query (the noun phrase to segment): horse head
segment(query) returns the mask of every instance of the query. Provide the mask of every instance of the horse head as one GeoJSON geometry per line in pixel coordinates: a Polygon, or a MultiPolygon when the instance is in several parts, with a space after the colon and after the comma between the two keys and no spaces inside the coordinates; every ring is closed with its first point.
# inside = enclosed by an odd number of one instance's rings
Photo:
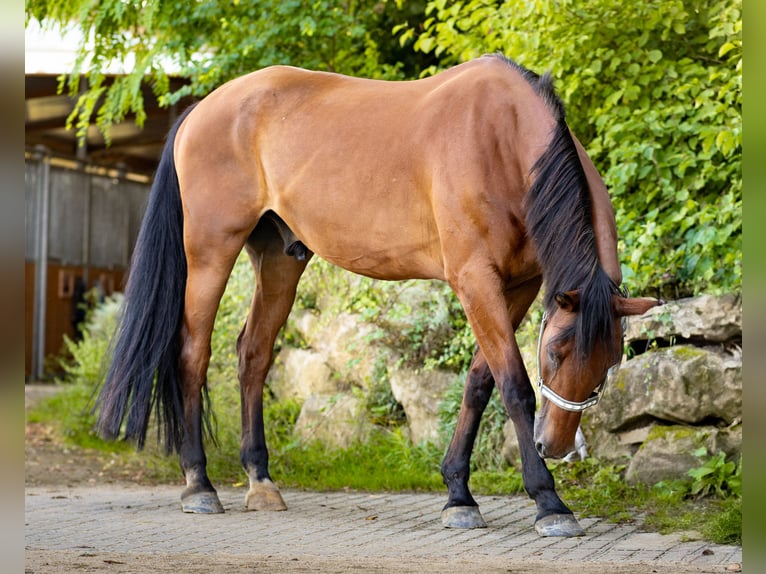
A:
{"type": "Polygon", "coordinates": [[[538,373],[537,383],[540,394],[540,407],[535,419],[534,440],[538,452],[542,458],[563,458],[575,450],[575,436],[584,410],[597,404],[611,369],[618,367],[622,358],[623,336],[622,318],[643,313],[663,302],[650,298],[629,298],[615,293],[611,299],[611,331],[603,340],[581,345],[587,352],[578,356],[575,351],[576,323],[583,308],[579,291],[559,292],[554,297],[555,305],[543,317],[537,349],[538,373]]]}

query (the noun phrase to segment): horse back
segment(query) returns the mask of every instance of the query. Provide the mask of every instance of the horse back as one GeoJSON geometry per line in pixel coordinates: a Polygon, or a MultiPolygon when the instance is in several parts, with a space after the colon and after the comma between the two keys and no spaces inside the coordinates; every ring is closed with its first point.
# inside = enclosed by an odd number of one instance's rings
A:
{"type": "MultiPolygon", "coordinates": [[[[483,250],[505,274],[521,274],[536,264],[523,227],[523,198],[532,164],[546,146],[555,122],[549,111],[524,78],[502,60],[483,57],[426,79],[403,82],[371,80],[281,66],[263,69],[226,84],[202,101],[188,118],[177,151],[179,171],[195,164],[239,174],[234,182],[231,175],[218,177],[231,182],[226,191],[216,186],[215,194],[229,193],[231,202],[256,223],[267,210],[278,214],[302,242],[320,256],[353,272],[394,279],[414,277],[446,278],[447,269],[483,250]]],[[[214,192],[198,187],[185,195],[188,201],[214,192]]],[[[199,182],[200,178],[186,177],[187,182],[199,182]]]]}

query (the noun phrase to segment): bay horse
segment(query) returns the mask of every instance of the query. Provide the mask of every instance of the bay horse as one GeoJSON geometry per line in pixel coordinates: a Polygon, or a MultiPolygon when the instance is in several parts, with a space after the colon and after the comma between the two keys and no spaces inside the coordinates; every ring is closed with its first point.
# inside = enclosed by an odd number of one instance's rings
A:
{"type": "Polygon", "coordinates": [[[614,215],[605,185],[582,147],[570,131],[550,74],[540,76],[500,55],[488,55],[420,80],[395,82],[362,79],[283,66],[268,67],[224,84],[180,116],[168,135],[133,255],[120,324],[112,343],[111,363],[98,399],[98,431],[109,439],[123,435],[143,447],[153,407],[168,451],[176,450],[187,485],[180,498],[185,513],[224,512],[207,474],[203,440],[206,424],[207,372],[214,319],[232,267],[244,247],[255,271],[255,288],[249,313],[237,342],[242,423],[240,456],[250,482],[245,503],[250,510],[283,510],[287,507],[269,472],[263,420],[263,389],[276,337],[292,308],[300,276],[314,254],[351,272],[386,280],[425,278],[447,281],[461,302],[477,342],[455,430],[440,470],[449,495],[441,517],[446,527],[486,526],[468,486],[469,462],[481,415],[496,385],[516,430],[521,453],[524,487],[537,506],[536,529],[541,536],[575,536],[584,532],[558,494],[543,457],[563,457],[572,451],[581,413],[621,355],[621,316],[641,314],[658,301],[623,296],[614,215]],[[544,282],[546,315],[539,347],[541,407],[535,420],[536,397],[513,334],[544,282]]]}

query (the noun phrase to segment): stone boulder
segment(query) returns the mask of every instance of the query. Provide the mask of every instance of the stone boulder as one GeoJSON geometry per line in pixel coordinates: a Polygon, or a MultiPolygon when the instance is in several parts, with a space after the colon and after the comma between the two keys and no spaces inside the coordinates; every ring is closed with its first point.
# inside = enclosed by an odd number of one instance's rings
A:
{"type": "Polygon", "coordinates": [[[267,383],[278,400],[296,399],[302,402],[314,394],[321,394],[332,395],[344,390],[343,386],[339,378],[334,376],[332,371],[328,366],[323,355],[311,350],[286,347],[278,354],[270,371],[267,383]]]}
{"type": "Polygon", "coordinates": [[[459,376],[452,372],[435,370],[418,370],[392,366],[389,370],[389,381],[394,397],[402,406],[406,415],[410,432],[410,439],[414,443],[439,441],[439,404],[443,399],[448,388],[459,376]]]}
{"type": "MultiPolygon", "coordinates": [[[[620,433],[643,427],[654,420],[685,424],[729,425],[742,415],[742,382],[741,359],[738,353],[730,353],[716,349],[679,345],[645,353],[623,364],[616,376],[611,379],[598,406],[586,412],[583,417],[583,425],[593,434],[603,431],[611,433],[620,433]]],[[[594,451],[598,448],[591,438],[594,451]]]]}
{"type": "Polygon", "coordinates": [[[733,295],[718,296],[702,295],[697,297],[668,302],[664,305],[653,308],[640,317],[630,317],[627,322],[625,337],[628,343],[658,339],[669,341],[680,340],[697,342],[723,343],[741,339],[742,327],[742,314],[741,299],[733,295]]]}
{"type": "Polygon", "coordinates": [[[383,359],[386,350],[372,344],[379,335],[379,328],[363,320],[360,316],[350,313],[341,313],[331,318],[326,322],[314,320],[304,315],[296,325],[299,329],[307,329],[301,332],[313,350],[319,353],[324,357],[327,364],[337,377],[349,385],[356,386],[363,389],[368,389],[377,376],[378,366],[383,359]]]}
{"type": "Polygon", "coordinates": [[[687,477],[688,471],[702,465],[705,457],[699,457],[694,453],[703,446],[708,454],[722,451],[731,459],[738,459],[742,437],[742,425],[738,423],[729,428],[653,425],[646,438],[631,459],[626,472],[626,480],[631,483],[655,484],[661,481],[687,477]]]}
{"type": "Polygon", "coordinates": [[[604,395],[598,406],[583,413],[582,424],[591,452],[599,458],[614,461],[628,461],[627,481],[652,484],[663,480],[688,478],[688,471],[703,464],[707,456],[699,457],[694,453],[703,446],[709,455],[724,452],[729,460],[736,460],[741,452],[742,381],[741,330],[741,300],[733,296],[716,297],[702,296],[665,304],[629,321],[625,337],[635,351],[650,350],[625,361],[616,375],[610,378],[604,395]],[[649,344],[658,341],[660,349],[649,344]]]}
{"type": "Polygon", "coordinates": [[[351,394],[324,395],[314,394],[307,398],[303,405],[295,426],[294,432],[303,440],[309,442],[317,440],[330,447],[341,448],[347,448],[354,442],[367,440],[374,426],[366,419],[364,400],[351,394]]]}

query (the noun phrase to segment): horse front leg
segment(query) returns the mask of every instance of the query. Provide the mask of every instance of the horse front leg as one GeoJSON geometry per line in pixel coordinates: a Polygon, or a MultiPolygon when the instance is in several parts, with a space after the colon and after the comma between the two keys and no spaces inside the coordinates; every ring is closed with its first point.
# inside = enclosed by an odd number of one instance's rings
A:
{"type": "MultiPolygon", "coordinates": [[[[463,306],[487,365],[485,369],[479,369],[469,377],[469,384],[487,394],[487,380],[494,379],[515,429],[521,453],[524,488],[535,502],[538,510],[535,527],[540,536],[577,536],[583,533],[572,513],[561,500],[555,490],[554,480],[543,459],[537,454],[533,436],[536,400],[514,333],[539,289],[540,279],[534,279],[511,291],[505,290],[499,276],[489,277],[486,272],[487,266],[475,261],[473,267],[465,267],[453,286],[463,306]]],[[[461,412],[465,410],[465,438],[452,438],[455,445],[473,443],[481,414],[479,401],[471,407],[472,396],[467,385],[461,412]]],[[[462,448],[462,458],[470,457],[470,449],[462,448]]],[[[452,487],[459,493],[468,486],[452,487]]],[[[473,518],[474,525],[481,526],[479,518],[473,518]]],[[[472,368],[481,366],[475,359],[472,368]]],[[[469,515],[479,513],[468,510],[469,515]]],[[[468,463],[461,459],[466,469],[468,463]]]]}
{"type": "Polygon", "coordinates": [[[570,510],[556,493],[554,480],[544,461],[536,451],[533,435],[536,400],[532,386],[519,356],[520,368],[512,375],[502,379],[498,386],[515,429],[520,450],[524,487],[529,496],[535,501],[538,511],[535,523],[535,528],[540,536],[581,536],[584,532],[570,510]]]}

